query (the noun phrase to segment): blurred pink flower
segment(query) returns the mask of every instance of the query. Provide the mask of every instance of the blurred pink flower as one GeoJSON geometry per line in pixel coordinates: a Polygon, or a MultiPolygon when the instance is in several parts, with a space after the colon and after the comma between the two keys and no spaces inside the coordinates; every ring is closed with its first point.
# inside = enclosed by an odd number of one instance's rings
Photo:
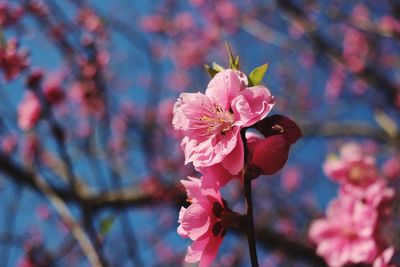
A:
{"type": "Polygon", "coordinates": [[[0,24],[2,28],[16,24],[22,17],[24,14],[24,10],[21,6],[17,5],[13,5],[13,3],[11,2],[7,2],[3,1],[5,2],[0,2],[0,24]]]}
{"type": "Polygon", "coordinates": [[[342,90],[342,86],[346,75],[345,70],[341,67],[335,67],[331,73],[326,85],[325,90],[325,95],[328,101],[335,102],[338,98],[340,95],[342,90]]]}
{"type": "Polygon", "coordinates": [[[35,267],[35,263],[30,259],[28,255],[25,256],[21,259],[18,261],[17,266],[20,267],[35,267]]]}
{"type": "Polygon", "coordinates": [[[325,162],[323,166],[324,173],[330,178],[335,181],[341,184],[345,184],[349,183],[355,185],[363,187],[363,186],[367,186],[378,178],[378,175],[375,163],[375,159],[371,156],[365,154],[361,146],[357,144],[353,143],[350,143],[343,145],[340,151],[340,158],[332,157],[328,158],[325,162]]]}
{"type": "Polygon", "coordinates": [[[201,180],[193,177],[187,177],[190,179],[181,181],[185,187],[191,204],[187,209],[183,207],[181,208],[178,221],[180,224],[177,230],[178,234],[185,238],[189,238],[194,242],[189,246],[185,261],[191,263],[199,261],[199,267],[205,267],[209,266],[216,256],[223,237],[226,232],[222,223],[221,218],[225,208],[219,192],[211,189],[205,191],[201,189],[201,180]]]}
{"type": "Polygon", "coordinates": [[[43,85],[43,89],[46,100],[50,103],[56,105],[60,103],[64,100],[65,96],[61,86],[61,80],[58,78],[51,78],[47,80],[46,80],[43,85]]]}
{"type": "Polygon", "coordinates": [[[391,264],[390,265],[390,260],[391,260],[393,256],[395,251],[394,247],[389,247],[383,251],[375,260],[373,263],[372,267],[394,267],[397,265],[391,264]]]}
{"type": "Polygon", "coordinates": [[[396,156],[398,157],[393,157],[384,162],[382,169],[382,172],[384,176],[390,179],[396,179],[400,178],[400,156],[396,156]]]}
{"type": "Polygon", "coordinates": [[[382,179],[379,179],[365,187],[354,186],[353,184],[346,184],[341,187],[339,192],[339,196],[344,196],[348,195],[354,198],[358,199],[364,203],[371,206],[379,211],[384,211],[394,196],[394,190],[388,187],[386,181],[382,179]]]}
{"type": "Polygon", "coordinates": [[[28,90],[25,94],[24,98],[18,107],[18,124],[21,129],[26,131],[29,130],[34,127],[40,118],[42,109],[41,106],[40,102],[36,95],[32,92],[28,90]]]}
{"type": "Polygon", "coordinates": [[[15,150],[17,146],[18,142],[18,138],[16,135],[12,134],[8,134],[8,135],[2,137],[1,140],[1,148],[4,153],[9,154],[13,153],[15,150]]]}
{"type": "Polygon", "coordinates": [[[90,32],[96,33],[103,34],[105,30],[105,27],[103,22],[101,18],[97,16],[97,15],[94,11],[89,8],[81,8],[79,11],[77,18],[78,23],[84,28],[90,32]]]}
{"type": "Polygon", "coordinates": [[[158,32],[162,31],[165,27],[165,19],[160,15],[150,15],[143,18],[142,17],[141,23],[141,27],[144,31],[151,32],[158,32]]]}
{"type": "Polygon", "coordinates": [[[21,72],[23,70],[27,68],[29,64],[27,59],[28,51],[24,49],[19,49],[18,42],[16,38],[12,38],[7,41],[8,42],[0,47],[0,68],[3,70],[5,78],[8,81],[13,79],[17,77],[21,72]]]}
{"type": "Polygon", "coordinates": [[[181,131],[186,136],[182,142],[185,153],[185,164],[192,162],[195,167],[208,167],[219,163],[232,174],[234,175],[240,172],[243,166],[243,159],[244,155],[243,144],[240,139],[240,129],[252,125],[266,116],[274,105],[275,101],[268,89],[262,86],[247,87],[247,79],[245,75],[238,71],[228,69],[217,74],[210,82],[207,88],[205,95],[201,93],[182,93],[174,106],[174,111],[173,124],[174,128],[181,131]]]}
{"type": "Polygon", "coordinates": [[[283,170],[281,177],[281,185],[284,190],[289,193],[295,191],[298,187],[300,183],[301,178],[301,174],[300,170],[296,167],[288,167],[283,170]]]}
{"type": "Polygon", "coordinates": [[[309,235],[310,239],[317,244],[317,254],[323,257],[330,267],[338,267],[353,263],[372,263],[378,254],[378,248],[374,236],[376,223],[378,215],[375,209],[359,200],[350,196],[342,196],[331,202],[327,210],[327,217],[323,219],[318,219],[311,224],[309,235]]]}
{"type": "Polygon", "coordinates": [[[346,27],[344,33],[343,48],[344,46],[343,53],[343,58],[346,62],[349,69],[354,72],[360,72],[365,66],[367,62],[367,58],[369,54],[369,42],[365,36],[362,32],[350,27],[346,27]]]}
{"type": "Polygon", "coordinates": [[[381,31],[385,34],[387,35],[391,35],[400,33],[400,20],[396,19],[395,17],[386,15],[387,16],[383,16],[378,23],[378,26],[381,31]]]}

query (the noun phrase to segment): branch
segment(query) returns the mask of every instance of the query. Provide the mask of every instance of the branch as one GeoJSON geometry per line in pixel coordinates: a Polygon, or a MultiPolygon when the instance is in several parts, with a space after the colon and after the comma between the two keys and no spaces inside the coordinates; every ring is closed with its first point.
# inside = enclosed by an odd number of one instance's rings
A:
{"type": "Polygon", "coordinates": [[[70,227],[72,233],[76,240],[77,240],[92,266],[96,267],[100,267],[104,266],[101,261],[99,256],[90,240],[84,231],[76,221],[73,216],[69,209],[65,203],[47,183],[42,177],[36,175],[32,177],[35,184],[49,200],[61,218],[68,227],[70,227]]]}

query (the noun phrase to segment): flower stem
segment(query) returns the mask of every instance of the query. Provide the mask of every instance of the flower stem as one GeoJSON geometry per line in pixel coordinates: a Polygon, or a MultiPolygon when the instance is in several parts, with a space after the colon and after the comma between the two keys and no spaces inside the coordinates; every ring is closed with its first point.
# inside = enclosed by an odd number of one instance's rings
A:
{"type": "Polygon", "coordinates": [[[259,267],[259,264],[257,258],[256,244],[254,226],[253,213],[251,185],[251,180],[252,180],[250,176],[245,175],[244,180],[244,186],[246,205],[247,226],[246,229],[249,247],[249,251],[251,260],[251,263],[252,267],[259,267]]]}

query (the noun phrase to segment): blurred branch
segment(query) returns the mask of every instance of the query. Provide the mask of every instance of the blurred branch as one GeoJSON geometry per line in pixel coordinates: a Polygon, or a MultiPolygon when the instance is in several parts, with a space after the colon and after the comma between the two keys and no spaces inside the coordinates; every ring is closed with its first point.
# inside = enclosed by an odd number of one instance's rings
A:
{"type": "Polygon", "coordinates": [[[35,184],[49,200],[63,221],[71,230],[73,235],[79,243],[83,251],[87,257],[92,266],[96,267],[100,267],[104,266],[99,256],[90,240],[84,231],[75,219],[67,206],[64,202],[56,193],[47,183],[43,178],[37,175],[33,175],[33,180],[35,184]]]}
{"type": "MultiPolygon", "coordinates": [[[[301,27],[305,34],[310,40],[315,49],[322,55],[326,55],[333,62],[346,67],[346,63],[343,61],[341,50],[337,47],[329,42],[319,33],[317,24],[308,19],[304,11],[300,7],[288,0],[283,0],[279,1],[276,1],[277,5],[289,16],[289,18],[295,22],[297,26],[301,27]]],[[[397,97],[399,85],[394,83],[386,78],[384,75],[371,66],[367,66],[358,72],[350,72],[354,75],[370,84],[376,90],[381,92],[385,95],[388,102],[394,105],[397,97]]]]}
{"type": "Polygon", "coordinates": [[[322,124],[318,123],[304,123],[300,124],[304,137],[325,137],[329,138],[352,137],[361,137],[368,138],[384,143],[399,143],[400,139],[400,135],[399,134],[391,136],[384,130],[370,125],[365,123],[359,122],[351,122],[347,123],[337,122],[327,122],[322,124]]]}
{"type": "Polygon", "coordinates": [[[323,267],[328,265],[325,262],[322,258],[315,254],[315,249],[306,245],[302,242],[292,240],[285,235],[281,234],[270,229],[266,227],[261,228],[256,231],[256,235],[260,243],[266,248],[274,250],[278,250],[282,252],[291,258],[296,259],[300,259],[304,260],[308,262],[314,266],[323,267]]]}

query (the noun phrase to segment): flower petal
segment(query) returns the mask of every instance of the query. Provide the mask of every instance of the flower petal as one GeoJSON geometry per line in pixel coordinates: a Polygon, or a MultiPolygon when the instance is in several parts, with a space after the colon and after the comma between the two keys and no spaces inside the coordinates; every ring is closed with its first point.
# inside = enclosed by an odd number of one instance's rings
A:
{"type": "Polygon", "coordinates": [[[199,267],[208,267],[212,262],[215,258],[217,254],[219,248],[221,244],[222,240],[219,236],[211,236],[208,243],[205,247],[202,255],[200,260],[199,267]]]}
{"type": "Polygon", "coordinates": [[[209,242],[209,238],[207,237],[202,239],[194,241],[188,248],[187,254],[185,258],[185,262],[190,263],[192,263],[200,261],[201,258],[205,247],[208,243],[209,242]]]}
{"type": "Polygon", "coordinates": [[[235,115],[235,125],[239,126],[244,127],[250,126],[259,121],[263,119],[270,111],[274,105],[275,101],[269,90],[265,87],[261,86],[254,86],[240,92],[238,96],[234,98],[232,102],[231,107],[235,115]]]}
{"type": "Polygon", "coordinates": [[[206,95],[213,103],[218,105],[225,110],[229,110],[231,101],[237,96],[240,91],[246,87],[243,81],[240,77],[240,75],[245,75],[242,73],[231,69],[227,69],[215,75],[213,79],[209,83],[205,93],[206,95]]]}
{"type": "Polygon", "coordinates": [[[210,227],[210,215],[211,209],[206,209],[204,206],[197,202],[190,205],[187,209],[182,219],[182,223],[181,223],[183,230],[187,231],[187,235],[193,240],[196,240],[206,233],[210,227]]]}

